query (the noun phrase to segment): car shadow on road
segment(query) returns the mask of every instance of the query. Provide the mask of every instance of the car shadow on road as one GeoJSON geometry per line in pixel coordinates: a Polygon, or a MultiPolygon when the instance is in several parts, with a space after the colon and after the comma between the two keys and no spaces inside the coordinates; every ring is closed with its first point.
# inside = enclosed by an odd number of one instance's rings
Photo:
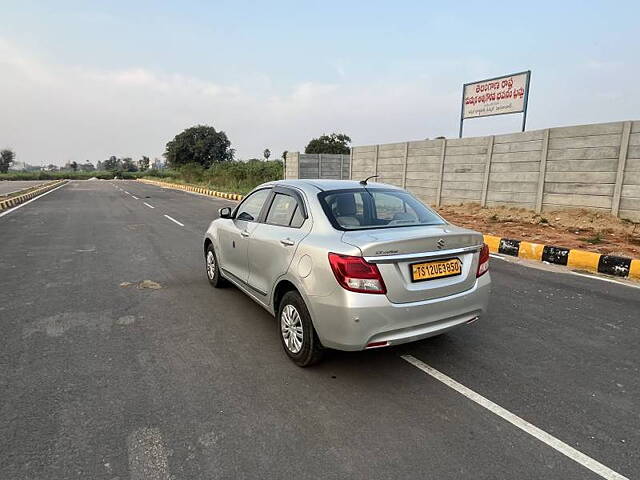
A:
{"type": "Polygon", "coordinates": [[[372,366],[391,363],[402,362],[401,356],[406,354],[417,355],[424,353],[434,354],[437,356],[449,356],[459,348],[456,345],[456,338],[448,334],[444,334],[438,336],[406,344],[395,346],[378,348],[369,350],[351,352],[328,349],[326,351],[322,363],[315,368],[329,369],[347,367],[354,367],[364,365],[372,366]]]}

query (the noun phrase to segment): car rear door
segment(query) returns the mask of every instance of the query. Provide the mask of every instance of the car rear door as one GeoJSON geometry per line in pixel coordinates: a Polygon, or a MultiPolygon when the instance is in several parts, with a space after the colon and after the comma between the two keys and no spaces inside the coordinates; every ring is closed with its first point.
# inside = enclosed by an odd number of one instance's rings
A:
{"type": "Polygon", "coordinates": [[[263,295],[268,295],[277,279],[287,271],[300,242],[310,231],[312,224],[302,197],[296,190],[282,187],[275,187],[269,200],[264,222],[260,223],[251,235],[249,242],[249,278],[248,282],[251,288],[263,295]]]}

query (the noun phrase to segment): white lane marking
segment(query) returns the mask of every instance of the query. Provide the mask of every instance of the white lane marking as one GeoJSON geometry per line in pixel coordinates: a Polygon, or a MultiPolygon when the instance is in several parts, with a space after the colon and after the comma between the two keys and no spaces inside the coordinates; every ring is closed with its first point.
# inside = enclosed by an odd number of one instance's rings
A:
{"type": "Polygon", "coordinates": [[[0,214],[0,218],[38,199],[55,191],[60,188],[68,184],[66,183],[63,184],[55,188],[35,197],[29,200],[1,213],[0,214]]]}
{"type": "Polygon", "coordinates": [[[461,394],[532,436],[588,469],[608,480],[628,480],[628,478],[614,471],[570,446],[484,397],[454,380],[441,372],[410,355],[402,355],[401,358],[461,394]]]}
{"type": "Polygon", "coordinates": [[[131,195],[128,191],[124,190],[123,189],[124,193],[131,195]]]}
{"type": "Polygon", "coordinates": [[[175,223],[183,227],[184,227],[184,224],[176,220],[170,216],[165,214],[164,216],[175,223]]]}
{"type": "Polygon", "coordinates": [[[573,271],[569,271],[568,273],[579,276],[587,278],[599,280],[624,286],[635,288],[640,288],[640,285],[634,285],[629,283],[625,283],[617,280],[599,276],[595,275],[596,274],[591,275],[573,271]]]}
{"type": "Polygon", "coordinates": [[[131,480],[168,480],[171,478],[168,461],[168,452],[164,444],[160,430],[157,428],[141,428],[131,433],[127,438],[129,470],[131,480]]]}
{"type": "Polygon", "coordinates": [[[139,198],[134,195],[131,195],[133,199],[138,200],[139,198]]]}
{"type": "Polygon", "coordinates": [[[152,209],[156,208],[155,207],[151,205],[146,202],[142,202],[145,203],[143,204],[152,209]]]}

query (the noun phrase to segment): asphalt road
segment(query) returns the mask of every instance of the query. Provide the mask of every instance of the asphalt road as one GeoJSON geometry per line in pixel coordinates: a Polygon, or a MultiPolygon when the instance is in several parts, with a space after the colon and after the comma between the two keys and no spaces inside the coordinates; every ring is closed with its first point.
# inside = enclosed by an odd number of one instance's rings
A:
{"type": "Polygon", "coordinates": [[[0,196],[8,195],[28,188],[32,188],[42,184],[50,182],[46,180],[24,181],[5,181],[0,181],[0,196]]]}
{"type": "Polygon", "coordinates": [[[443,336],[397,348],[355,353],[331,352],[322,364],[306,370],[294,366],[282,352],[274,319],[235,288],[215,290],[205,280],[201,240],[206,226],[228,202],[126,181],[74,181],[0,219],[0,479],[163,479],[270,478],[597,479],[598,475],[400,358],[409,354],[627,478],[640,478],[640,387],[639,383],[640,289],[594,279],[540,270],[491,259],[494,287],[489,314],[477,322],[443,336]],[[160,289],[138,288],[136,284],[144,279],[159,283],[160,289]]]}

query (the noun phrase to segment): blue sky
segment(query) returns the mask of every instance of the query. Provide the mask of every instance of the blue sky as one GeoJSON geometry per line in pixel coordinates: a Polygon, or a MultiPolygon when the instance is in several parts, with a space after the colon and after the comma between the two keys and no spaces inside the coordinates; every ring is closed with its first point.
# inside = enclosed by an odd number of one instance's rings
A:
{"type": "MultiPolygon", "coordinates": [[[[2,2],[3,19],[0,34],[0,86],[5,110],[14,114],[0,116],[0,145],[13,147],[22,161],[60,164],[70,160],[101,160],[112,154],[122,156],[161,155],[166,142],[185,127],[202,122],[226,131],[241,158],[259,156],[266,146],[275,152],[303,149],[310,137],[340,129],[351,136],[355,145],[419,139],[441,135],[456,136],[462,83],[531,68],[532,78],[528,128],[640,118],[640,98],[636,85],[640,67],[637,2],[383,2],[284,1],[258,2],[89,2],[22,2],[2,2]]],[[[466,121],[465,136],[517,131],[521,122],[518,115],[466,121]]]]}

